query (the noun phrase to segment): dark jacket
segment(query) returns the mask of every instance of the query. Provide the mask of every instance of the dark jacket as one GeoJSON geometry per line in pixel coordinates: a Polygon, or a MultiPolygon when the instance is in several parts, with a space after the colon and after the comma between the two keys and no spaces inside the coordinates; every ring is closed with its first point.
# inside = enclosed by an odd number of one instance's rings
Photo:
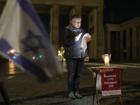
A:
{"type": "Polygon", "coordinates": [[[86,55],[82,48],[81,49],[81,44],[82,38],[85,32],[81,29],[76,29],[76,32],[75,29],[73,27],[69,26],[67,26],[65,30],[65,33],[63,37],[63,45],[65,50],[64,57],[67,58],[84,58],[86,55]],[[75,37],[78,35],[80,34],[78,33],[82,33],[82,34],[79,40],[77,41],[75,41],[75,37]]]}

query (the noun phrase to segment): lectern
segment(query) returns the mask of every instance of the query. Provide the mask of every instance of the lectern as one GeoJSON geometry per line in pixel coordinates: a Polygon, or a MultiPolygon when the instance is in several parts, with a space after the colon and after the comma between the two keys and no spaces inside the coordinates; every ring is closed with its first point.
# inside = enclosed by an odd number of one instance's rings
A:
{"type": "Polygon", "coordinates": [[[89,69],[91,72],[96,85],[96,93],[94,97],[94,105],[123,105],[122,99],[121,94],[122,96],[121,89],[121,71],[122,69],[118,66],[113,66],[109,65],[111,66],[105,66],[89,67],[89,69]]]}

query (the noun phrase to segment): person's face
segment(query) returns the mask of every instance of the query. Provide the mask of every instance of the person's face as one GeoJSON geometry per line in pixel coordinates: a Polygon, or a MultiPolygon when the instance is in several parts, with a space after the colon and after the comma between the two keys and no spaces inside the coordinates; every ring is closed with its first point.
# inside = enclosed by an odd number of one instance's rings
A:
{"type": "Polygon", "coordinates": [[[72,26],[76,28],[80,28],[81,24],[81,18],[73,18],[71,21],[72,26]]]}

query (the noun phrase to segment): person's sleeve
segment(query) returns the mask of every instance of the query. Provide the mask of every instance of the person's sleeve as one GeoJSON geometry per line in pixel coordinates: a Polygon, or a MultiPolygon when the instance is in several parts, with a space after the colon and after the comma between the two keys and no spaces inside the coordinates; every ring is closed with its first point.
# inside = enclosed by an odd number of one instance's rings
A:
{"type": "Polygon", "coordinates": [[[63,45],[65,46],[69,46],[74,44],[75,43],[74,39],[75,41],[75,37],[76,35],[74,33],[67,29],[66,29],[64,33],[63,40],[63,45]]]}

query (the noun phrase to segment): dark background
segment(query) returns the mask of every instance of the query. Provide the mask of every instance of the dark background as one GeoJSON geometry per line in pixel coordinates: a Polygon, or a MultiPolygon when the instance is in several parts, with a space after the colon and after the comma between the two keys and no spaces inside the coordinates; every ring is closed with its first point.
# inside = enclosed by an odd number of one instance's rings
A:
{"type": "MultiPolygon", "coordinates": [[[[121,23],[128,20],[138,16],[140,16],[140,0],[104,0],[103,20],[103,24],[109,24],[113,23],[114,24],[121,23]]],[[[59,37],[60,47],[61,45],[61,40],[63,36],[64,28],[68,25],[69,21],[69,17],[68,14],[60,14],[59,19],[59,37]]],[[[44,13],[39,13],[40,16],[45,26],[48,33],[51,33],[49,32],[50,28],[50,14],[44,13]]],[[[88,21],[88,16],[84,15],[82,17],[82,26],[85,30],[89,32],[88,21]]]]}
{"type": "Polygon", "coordinates": [[[104,23],[120,23],[127,20],[131,19],[135,17],[140,16],[140,0],[105,0],[104,3],[104,23]]]}

